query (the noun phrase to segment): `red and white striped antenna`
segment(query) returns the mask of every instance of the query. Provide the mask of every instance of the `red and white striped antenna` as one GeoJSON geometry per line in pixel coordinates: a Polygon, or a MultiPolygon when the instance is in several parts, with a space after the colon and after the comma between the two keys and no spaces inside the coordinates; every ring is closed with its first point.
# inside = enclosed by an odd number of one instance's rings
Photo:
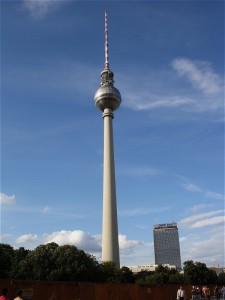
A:
{"type": "Polygon", "coordinates": [[[108,19],[107,12],[105,9],[105,69],[109,69],[109,65],[108,50],[108,19]]]}

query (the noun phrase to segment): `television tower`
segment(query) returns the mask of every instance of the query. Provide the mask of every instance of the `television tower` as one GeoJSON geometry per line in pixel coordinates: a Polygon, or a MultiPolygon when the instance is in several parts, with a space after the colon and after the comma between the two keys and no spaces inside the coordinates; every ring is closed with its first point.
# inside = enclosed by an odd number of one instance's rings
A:
{"type": "Polygon", "coordinates": [[[113,130],[112,121],[114,116],[113,112],[120,106],[121,100],[121,96],[119,90],[114,87],[114,79],[113,81],[114,74],[110,69],[108,55],[108,22],[107,13],[105,10],[105,60],[104,69],[101,73],[101,84],[94,97],[95,105],[103,112],[104,128],[104,156],[103,179],[103,212],[102,235],[102,261],[111,261],[115,262],[117,267],[120,268],[118,233],[117,214],[116,193],[115,174],[114,157],[113,134],[113,130]]]}

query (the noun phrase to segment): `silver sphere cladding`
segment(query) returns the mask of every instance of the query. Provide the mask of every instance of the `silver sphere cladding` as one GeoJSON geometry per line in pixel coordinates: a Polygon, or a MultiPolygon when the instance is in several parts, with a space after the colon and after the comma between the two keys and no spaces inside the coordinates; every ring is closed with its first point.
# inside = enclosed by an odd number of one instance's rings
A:
{"type": "Polygon", "coordinates": [[[120,106],[121,100],[121,96],[119,90],[114,87],[115,86],[107,85],[102,85],[97,91],[94,98],[96,107],[97,107],[102,111],[104,111],[105,108],[109,108],[113,111],[114,111],[120,106]]]}

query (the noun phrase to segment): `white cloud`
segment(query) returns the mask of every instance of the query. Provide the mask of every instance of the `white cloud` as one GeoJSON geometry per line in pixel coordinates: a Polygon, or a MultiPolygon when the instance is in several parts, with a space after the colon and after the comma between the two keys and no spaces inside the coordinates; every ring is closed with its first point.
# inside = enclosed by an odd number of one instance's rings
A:
{"type": "MultiPolygon", "coordinates": [[[[94,236],[90,234],[80,230],[70,231],[63,230],[55,232],[54,232],[50,234],[45,234],[44,237],[44,242],[47,243],[54,242],[60,245],[68,244],[73,245],[89,253],[95,253],[101,252],[101,236],[99,235],[94,236]]],[[[134,240],[128,240],[126,236],[124,235],[119,235],[119,244],[120,250],[125,251],[131,251],[136,247],[142,245],[143,243],[142,241],[134,240]]]]}
{"type": "Polygon", "coordinates": [[[16,239],[16,243],[18,244],[31,243],[35,242],[37,238],[37,235],[35,234],[26,234],[22,235],[16,239]]]}
{"type": "Polygon", "coordinates": [[[210,191],[206,191],[206,192],[198,186],[193,184],[189,182],[187,183],[183,183],[182,186],[185,190],[187,190],[191,192],[197,192],[202,193],[202,195],[206,198],[208,198],[216,200],[223,200],[225,199],[223,194],[218,193],[210,191]]]}
{"type": "Polygon", "coordinates": [[[179,240],[179,242],[182,242],[187,240],[187,238],[185,237],[180,237],[179,240]]]}
{"type": "Polygon", "coordinates": [[[184,106],[194,103],[192,99],[183,97],[181,96],[172,96],[168,97],[160,97],[158,100],[156,96],[153,102],[145,103],[138,103],[137,106],[138,110],[142,110],[160,108],[173,108],[177,107],[184,106]]]}
{"type": "Polygon", "coordinates": [[[194,213],[198,211],[211,206],[212,205],[204,204],[198,204],[200,205],[196,205],[190,208],[189,207],[189,211],[194,212],[194,213]]]}
{"type": "Polygon", "coordinates": [[[44,206],[43,213],[43,214],[47,214],[50,210],[50,207],[46,206],[45,208],[44,206]]]}
{"type": "Polygon", "coordinates": [[[149,264],[154,263],[154,247],[153,243],[147,243],[143,242],[135,246],[135,248],[131,249],[128,251],[127,249],[121,250],[120,249],[121,266],[127,265],[128,266],[142,264],[149,264]]]}
{"type": "Polygon", "coordinates": [[[195,215],[185,218],[180,221],[179,222],[180,225],[185,226],[190,226],[188,225],[194,226],[195,223],[197,223],[203,219],[204,221],[207,218],[223,213],[224,213],[224,210],[218,210],[214,211],[210,211],[205,213],[195,215]]]}
{"type": "Polygon", "coordinates": [[[145,244],[141,241],[137,240],[128,240],[126,235],[119,235],[119,244],[120,250],[122,250],[131,251],[134,247],[145,244]]]}
{"type": "Polygon", "coordinates": [[[33,19],[41,19],[53,11],[57,10],[65,1],[51,0],[23,0],[23,7],[26,9],[33,19]]]}
{"type": "Polygon", "coordinates": [[[224,226],[215,226],[209,231],[202,232],[202,230],[200,235],[194,235],[192,233],[186,236],[186,238],[180,241],[181,250],[182,256],[182,261],[190,260],[197,261],[204,263],[208,266],[218,263],[222,265],[224,262],[224,226]]]}
{"type": "Polygon", "coordinates": [[[5,243],[3,241],[8,239],[10,236],[10,234],[4,233],[0,233],[0,242],[3,243],[5,243]]]}
{"type": "MultiPolygon", "coordinates": [[[[30,244],[28,245],[31,249],[36,245],[37,240],[39,243],[47,243],[54,242],[60,245],[66,245],[64,244],[74,245],[78,248],[83,250],[88,253],[95,255],[98,260],[101,260],[101,244],[102,240],[101,235],[92,235],[83,231],[79,230],[72,231],[60,230],[62,231],[57,231],[49,234],[45,234],[41,237],[39,237],[35,234],[26,234],[22,235],[16,239],[16,244],[30,244]],[[29,245],[33,243],[33,246],[29,245]]],[[[139,250],[142,251],[146,246],[145,242],[138,240],[129,240],[126,235],[119,234],[119,244],[121,255],[121,257],[127,258],[136,255],[138,256],[139,250]],[[139,249],[136,254],[135,248],[139,249]]]]}
{"type": "Polygon", "coordinates": [[[198,228],[220,224],[222,223],[223,225],[225,222],[225,216],[217,216],[217,217],[205,219],[197,222],[192,225],[191,224],[191,228],[198,228]]]}
{"type": "Polygon", "coordinates": [[[224,200],[224,195],[222,194],[217,193],[209,191],[208,191],[203,195],[207,198],[218,200],[224,200]]]}
{"type": "Polygon", "coordinates": [[[187,190],[193,192],[201,192],[202,191],[201,188],[200,188],[197,186],[191,183],[185,183],[181,185],[183,186],[182,187],[187,190]]]}
{"type": "Polygon", "coordinates": [[[10,196],[7,195],[3,193],[0,193],[0,204],[11,205],[13,205],[15,202],[15,197],[14,195],[10,196]]]}
{"type": "Polygon", "coordinates": [[[80,230],[71,231],[61,230],[62,231],[57,231],[50,234],[45,234],[44,237],[44,241],[45,243],[54,242],[58,244],[59,245],[63,245],[67,244],[74,245],[78,248],[88,252],[97,252],[101,251],[101,246],[99,242],[99,237],[90,235],[90,234],[80,230]]]}
{"type": "Polygon", "coordinates": [[[198,89],[202,91],[205,94],[216,94],[222,91],[223,87],[222,86],[222,81],[219,76],[213,70],[208,62],[198,61],[192,61],[188,59],[184,58],[177,58],[172,61],[172,67],[177,71],[179,75],[184,76],[198,89]]]}
{"type": "Polygon", "coordinates": [[[127,79],[122,74],[121,79],[123,94],[125,99],[124,104],[128,107],[135,110],[160,110],[164,109],[177,110],[187,112],[190,114],[185,114],[186,117],[193,113],[203,113],[214,112],[217,116],[216,120],[225,120],[220,115],[224,106],[223,83],[222,77],[213,70],[209,62],[198,62],[185,58],[176,58],[171,62],[172,70],[155,71],[151,73],[147,73],[139,75],[134,79],[127,79]],[[141,89],[136,90],[137,82],[142,81],[141,89]],[[191,82],[192,86],[186,86],[187,81],[191,82]],[[177,84],[177,78],[182,77],[180,82],[177,84]]]}
{"type": "MultiPolygon", "coordinates": [[[[125,89],[125,94],[126,100],[124,104],[132,109],[139,110],[148,110],[164,108],[170,108],[187,107],[194,104],[195,102],[194,100],[189,97],[182,95],[166,95],[166,96],[161,92],[163,91],[159,91],[157,95],[153,95],[152,93],[150,98],[149,93],[149,87],[145,86],[143,82],[143,87],[141,92],[139,91],[133,90],[133,86],[127,87],[125,89]]],[[[147,74],[146,77],[148,76],[147,74]]]]}
{"type": "Polygon", "coordinates": [[[153,256],[152,254],[152,259],[150,253],[153,248],[153,244],[148,244],[143,241],[137,240],[129,240],[126,235],[119,234],[119,238],[120,256],[121,262],[121,266],[126,265],[132,265],[145,262],[145,263],[149,263],[153,261],[153,256]]]}

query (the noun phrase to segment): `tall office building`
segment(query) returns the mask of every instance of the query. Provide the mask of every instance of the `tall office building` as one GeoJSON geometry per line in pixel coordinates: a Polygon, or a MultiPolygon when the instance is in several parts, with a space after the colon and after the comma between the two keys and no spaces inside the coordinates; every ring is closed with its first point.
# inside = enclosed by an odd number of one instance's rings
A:
{"type": "Polygon", "coordinates": [[[154,239],[155,264],[166,264],[175,265],[177,269],[181,269],[181,259],[180,250],[179,237],[177,223],[173,223],[169,224],[158,224],[154,225],[153,233],[154,239]]]}
{"type": "Polygon", "coordinates": [[[105,11],[105,60],[104,69],[101,73],[101,84],[94,97],[95,105],[103,112],[104,128],[104,156],[103,179],[103,213],[102,236],[102,261],[114,261],[119,269],[120,265],[119,254],[118,231],[117,216],[116,193],[115,174],[114,157],[113,134],[112,120],[114,116],[113,112],[120,106],[121,100],[120,92],[114,87],[114,74],[110,69],[108,57],[108,25],[107,14],[105,11]]]}

